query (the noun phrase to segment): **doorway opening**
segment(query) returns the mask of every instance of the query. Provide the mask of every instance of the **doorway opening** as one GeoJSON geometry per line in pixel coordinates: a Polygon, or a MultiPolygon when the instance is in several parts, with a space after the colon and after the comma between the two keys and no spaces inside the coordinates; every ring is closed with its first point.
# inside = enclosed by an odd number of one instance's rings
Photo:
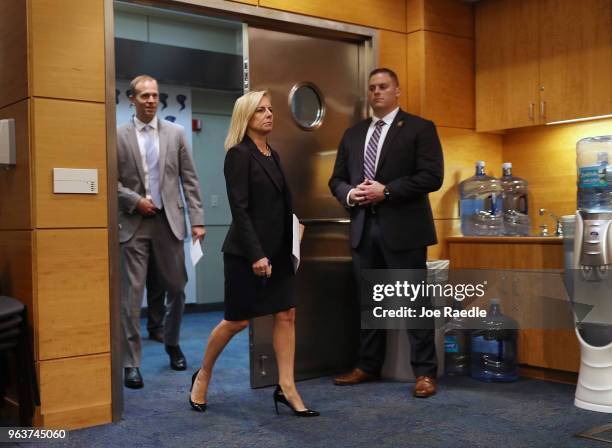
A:
{"type": "MultiPolygon", "coordinates": [[[[207,231],[203,249],[205,258],[194,267],[187,262],[188,283],[185,289],[187,304],[215,306],[223,301],[222,265],[218,254],[231,220],[222,172],[225,153],[223,143],[229,124],[233,103],[243,93],[242,74],[242,23],[161,9],[115,2],[114,18],[115,22],[116,116],[118,126],[132,119],[133,111],[129,101],[129,82],[136,76],[147,73],[158,80],[160,99],[157,118],[177,123],[183,127],[192,153],[200,181],[207,231]]],[[[186,260],[189,261],[190,236],[185,240],[186,260]]],[[[143,303],[146,308],[146,296],[143,303]]]]}
{"type": "MultiPolygon", "coordinates": [[[[223,271],[221,246],[231,222],[231,218],[223,175],[223,166],[225,154],[223,143],[228,130],[234,101],[243,93],[243,26],[240,22],[120,2],[114,2],[115,82],[115,100],[116,122],[118,126],[133,120],[134,110],[130,102],[130,81],[138,75],[146,74],[158,80],[159,93],[158,120],[170,121],[183,127],[199,179],[207,234],[202,245],[203,257],[194,267],[189,254],[192,243],[190,231],[184,242],[185,257],[188,280],[185,290],[186,312],[221,309],[223,300],[223,271]]],[[[145,385],[156,384],[156,376],[172,373],[163,345],[155,342],[155,335],[161,334],[164,323],[165,293],[152,283],[143,296],[141,335],[143,350],[143,361],[141,371],[145,385]]],[[[188,369],[201,361],[191,356],[187,356],[188,369]]],[[[198,341],[203,343],[205,335],[198,341]]],[[[121,342],[115,338],[115,345],[121,342]]]]}
{"type": "MultiPolygon", "coordinates": [[[[356,353],[358,321],[346,321],[354,296],[348,239],[348,217],[327,189],[337,145],[345,129],[366,116],[365,90],[367,74],[376,60],[376,32],[368,28],[339,24],[330,27],[330,22],[284,13],[275,15],[275,11],[232,4],[227,14],[241,20],[205,16],[194,6],[187,12],[128,2],[114,2],[116,101],[117,125],[130,120],[134,111],[129,105],[129,80],[145,72],[158,80],[160,95],[158,118],[173,121],[184,127],[199,177],[207,232],[203,247],[204,257],[193,269],[189,260],[190,237],[185,243],[189,282],[185,290],[188,309],[212,310],[222,305],[224,282],[221,248],[231,220],[223,173],[225,153],[223,145],[235,100],[247,89],[270,91],[274,107],[275,128],[270,143],[280,155],[293,195],[295,212],[308,229],[302,244],[302,262],[298,279],[298,310],[296,366],[296,379],[312,378],[347,367],[356,353]]],[[[251,387],[261,387],[276,383],[277,373],[271,342],[271,320],[266,317],[251,320],[248,345],[251,387]]],[[[156,360],[149,372],[144,371],[142,376],[171,374],[163,347],[147,341],[144,322],[140,333],[156,360]]],[[[113,374],[113,414],[117,419],[115,401],[124,387],[113,374]]],[[[198,350],[202,350],[206,333],[198,333],[198,350]]],[[[188,369],[200,361],[199,357],[188,357],[188,369]]],[[[114,338],[113,351],[118,350],[119,338],[114,338]]]]}

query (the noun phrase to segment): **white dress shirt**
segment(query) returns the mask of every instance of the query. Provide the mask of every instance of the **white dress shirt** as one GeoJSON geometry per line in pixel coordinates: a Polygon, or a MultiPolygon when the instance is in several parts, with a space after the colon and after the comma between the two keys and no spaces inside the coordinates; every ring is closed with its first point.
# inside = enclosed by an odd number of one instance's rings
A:
{"type": "Polygon", "coordinates": [[[133,117],[140,154],[141,155],[143,171],[145,176],[145,182],[146,198],[151,199],[149,182],[148,165],[146,160],[145,135],[144,127],[148,125],[154,129],[147,131],[149,132],[153,132],[155,149],[159,155],[159,143],[158,120],[157,116],[148,123],[144,123],[135,116],[133,117]]]}
{"type": "MultiPolygon", "coordinates": [[[[386,124],[381,127],[381,134],[378,141],[375,164],[375,171],[377,170],[380,154],[388,131],[399,110],[399,106],[382,118],[373,115],[370,125],[367,132],[364,147],[364,160],[370,138],[374,132],[376,124],[379,120],[383,120],[386,124]]],[[[356,204],[351,203],[349,199],[352,192],[356,188],[353,188],[348,192],[346,200],[347,205],[352,207],[356,204]]]]}

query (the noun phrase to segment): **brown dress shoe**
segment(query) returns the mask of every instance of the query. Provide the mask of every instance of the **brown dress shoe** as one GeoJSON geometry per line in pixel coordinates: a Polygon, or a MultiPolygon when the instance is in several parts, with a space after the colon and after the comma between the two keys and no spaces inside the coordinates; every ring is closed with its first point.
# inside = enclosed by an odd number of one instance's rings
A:
{"type": "Polygon", "coordinates": [[[435,394],[437,390],[436,379],[428,376],[417,376],[413,392],[414,397],[422,398],[426,398],[431,396],[435,394]]]}
{"type": "Polygon", "coordinates": [[[370,374],[366,372],[359,368],[354,368],[351,372],[334,378],[334,384],[341,386],[358,384],[364,382],[376,380],[378,378],[376,375],[370,374]]]}

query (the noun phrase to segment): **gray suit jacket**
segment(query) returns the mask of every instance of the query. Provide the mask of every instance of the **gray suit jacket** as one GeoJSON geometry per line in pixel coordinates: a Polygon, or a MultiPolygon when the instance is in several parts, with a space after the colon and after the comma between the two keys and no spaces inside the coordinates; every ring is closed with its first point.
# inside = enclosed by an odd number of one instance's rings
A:
{"type": "MultiPolygon", "coordinates": [[[[161,193],[163,208],[171,228],[177,239],[182,240],[186,238],[186,224],[184,214],[185,205],[180,193],[179,183],[181,183],[188,206],[189,219],[192,226],[204,224],[203,208],[200,193],[199,181],[190,152],[187,145],[183,128],[169,121],[158,119],[160,155],[159,160],[161,193]]],[[[143,218],[136,208],[138,201],[146,195],[145,189],[144,172],[136,134],[136,128],[132,120],[129,123],[119,126],[117,133],[119,220],[119,238],[122,243],[128,241],[138,229],[143,218]]]]}

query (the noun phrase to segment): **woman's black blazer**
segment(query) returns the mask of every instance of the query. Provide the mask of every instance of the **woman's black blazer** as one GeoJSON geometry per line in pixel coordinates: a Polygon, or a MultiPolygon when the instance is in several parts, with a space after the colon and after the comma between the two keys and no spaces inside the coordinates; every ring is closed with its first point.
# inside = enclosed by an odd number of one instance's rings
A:
{"type": "MultiPolygon", "coordinates": [[[[270,258],[281,255],[283,251],[291,253],[292,241],[292,203],[289,187],[282,169],[280,169],[284,182],[284,189],[276,182],[261,160],[255,143],[246,135],[242,142],[230,149],[225,156],[224,171],[228,198],[233,220],[222,247],[222,252],[244,257],[252,263],[264,257],[270,258]]],[[[272,149],[272,155],[280,168],[280,159],[278,153],[272,149]]]]}

